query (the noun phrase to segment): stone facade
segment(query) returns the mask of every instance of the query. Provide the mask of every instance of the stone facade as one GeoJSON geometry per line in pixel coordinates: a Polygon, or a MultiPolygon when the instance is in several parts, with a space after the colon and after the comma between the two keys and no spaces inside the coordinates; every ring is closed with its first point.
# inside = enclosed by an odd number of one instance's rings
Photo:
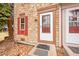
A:
{"type": "MultiPolygon", "coordinates": [[[[37,9],[42,8],[46,6],[52,5],[54,4],[49,3],[45,3],[41,4],[43,3],[39,4],[26,4],[24,3],[20,4],[18,3],[14,5],[14,22],[15,26],[14,26],[16,30],[14,31],[15,39],[15,40],[19,40],[21,38],[25,38],[25,41],[28,41],[37,42],[38,38],[38,22],[39,21],[35,21],[36,18],[38,20],[38,16],[37,12],[38,14],[37,9]],[[28,35],[27,36],[25,35],[26,36],[20,35],[18,35],[17,32],[18,32],[17,29],[18,25],[17,27],[17,18],[20,16],[18,15],[22,13],[25,13],[26,16],[28,16],[28,35]]],[[[57,8],[54,12],[53,10],[54,14],[54,18],[56,21],[56,43],[57,41],[56,45],[58,45],[59,41],[59,8],[57,5],[57,8]]]]}

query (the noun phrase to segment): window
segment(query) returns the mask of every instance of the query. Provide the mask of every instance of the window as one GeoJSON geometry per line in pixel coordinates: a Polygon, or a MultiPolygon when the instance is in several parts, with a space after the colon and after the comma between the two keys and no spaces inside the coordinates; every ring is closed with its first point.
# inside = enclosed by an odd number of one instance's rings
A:
{"type": "Polygon", "coordinates": [[[75,9],[77,10],[73,10],[69,11],[70,15],[69,16],[69,32],[72,33],[79,33],[79,9],[75,9]]]}
{"type": "Polygon", "coordinates": [[[20,25],[21,29],[21,30],[25,30],[25,18],[23,16],[21,19],[21,25],[20,23],[21,27],[20,25]]]}
{"type": "Polygon", "coordinates": [[[50,14],[46,15],[43,15],[42,18],[42,32],[45,33],[50,33],[50,14]]]}
{"type": "Polygon", "coordinates": [[[28,16],[25,15],[25,13],[21,13],[21,15],[20,13],[17,21],[18,23],[18,29],[17,27],[18,31],[17,33],[20,35],[28,35],[28,16]]]}

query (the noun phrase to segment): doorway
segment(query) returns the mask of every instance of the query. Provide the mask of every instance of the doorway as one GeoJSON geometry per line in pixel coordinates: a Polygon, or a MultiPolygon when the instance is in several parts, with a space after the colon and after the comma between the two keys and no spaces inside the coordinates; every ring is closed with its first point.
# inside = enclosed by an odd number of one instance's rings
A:
{"type": "Polygon", "coordinates": [[[63,28],[64,34],[64,42],[67,43],[75,44],[79,44],[79,7],[74,7],[76,8],[71,8],[63,10],[63,23],[64,27],[63,25],[64,30],[63,28]]]}
{"type": "Polygon", "coordinates": [[[40,36],[39,34],[40,37],[40,41],[44,42],[42,41],[47,42],[53,42],[53,12],[47,12],[45,13],[41,13],[39,19],[40,17],[40,27],[39,25],[40,32],[40,36]]]}

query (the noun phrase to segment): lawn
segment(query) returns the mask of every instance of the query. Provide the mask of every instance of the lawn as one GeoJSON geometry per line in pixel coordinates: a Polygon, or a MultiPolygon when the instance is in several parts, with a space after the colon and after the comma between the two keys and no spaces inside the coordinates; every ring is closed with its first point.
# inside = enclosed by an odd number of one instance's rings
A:
{"type": "Polygon", "coordinates": [[[0,32],[0,41],[3,41],[6,36],[8,36],[8,32],[0,32]]]}

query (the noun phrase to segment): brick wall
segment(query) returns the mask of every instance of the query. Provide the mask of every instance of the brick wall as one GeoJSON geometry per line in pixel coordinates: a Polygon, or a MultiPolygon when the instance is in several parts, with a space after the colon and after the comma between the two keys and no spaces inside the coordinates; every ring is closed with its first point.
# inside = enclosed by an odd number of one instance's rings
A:
{"type": "MultiPolygon", "coordinates": [[[[15,28],[16,30],[14,31],[15,39],[18,40],[19,40],[20,37],[25,37],[26,39],[26,41],[33,41],[37,42],[38,36],[38,21],[35,21],[35,19],[38,19],[37,13],[37,9],[41,8],[42,7],[48,6],[49,5],[53,5],[50,3],[46,4],[42,3],[44,4],[15,4],[14,7],[14,20],[15,28]],[[17,26],[18,28],[17,23],[17,18],[18,18],[20,13],[25,13],[26,15],[27,17],[28,15],[28,36],[24,35],[26,36],[18,35],[17,36],[17,26]]],[[[59,10],[57,9],[58,10],[54,11],[55,16],[54,16],[56,19],[56,41],[58,46],[59,36],[59,31],[58,33],[59,29],[58,31],[59,27],[58,28],[59,24],[58,22],[59,14],[58,16],[59,10]]]]}

